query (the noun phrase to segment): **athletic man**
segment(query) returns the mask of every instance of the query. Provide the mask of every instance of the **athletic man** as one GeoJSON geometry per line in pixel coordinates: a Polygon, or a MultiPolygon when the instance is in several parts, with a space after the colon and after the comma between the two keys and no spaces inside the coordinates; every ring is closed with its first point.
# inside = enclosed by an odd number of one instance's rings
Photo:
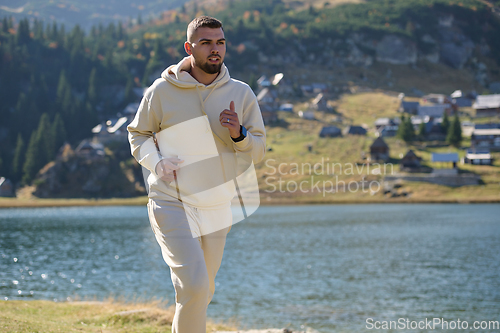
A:
{"type": "Polygon", "coordinates": [[[206,331],[206,311],[215,290],[214,280],[221,263],[226,237],[232,223],[232,215],[230,204],[238,188],[236,180],[236,153],[256,163],[262,160],[265,153],[265,129],[255,95],[247,84],[230,78],[229,73],[224,63],[226,44],[221,21],[204,15],[193,20],[187,28],[187,40],[184,45],[188,56],[175,65],[169,66],[145,93],[135,117],[128,128],[132,153],[139,163],[151,173],[147,180],[149,199],[148,212],[152,228],[162,251],[163,258],[170,267],[172,281],[176,294],[176,309],[172,327],[172,333],[201,333],[206,331]],[[153,139],[156,135],[158,147],[153,139]]]}

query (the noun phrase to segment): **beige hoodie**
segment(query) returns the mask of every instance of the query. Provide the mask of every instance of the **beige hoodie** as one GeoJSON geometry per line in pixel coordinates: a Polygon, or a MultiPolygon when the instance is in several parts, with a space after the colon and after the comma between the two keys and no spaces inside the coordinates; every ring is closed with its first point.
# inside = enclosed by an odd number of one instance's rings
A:
{"type": "Polygon", "coordinates": [[[260,110],[255,95],[247,84],[230,78],[227,68],[224,64],[218,77],[208,86],[198,82],[187,72],[190,68],[190,57],[186,57],[176,65],[169,66],[156,81],[147,89],[134,119],[127,127],[132,154],[140,164],[152,173],[148,179],[149,197],[167,200],[176,200],[179,196],[179,184],[165,182],[158,178],[155,171],[156,166],[162,157],[177,156],[186,161],[181,164],[177,174],[181,187],[182,201],[197,207],[208,208],[227,203],[235,196],[230,185],[238,164],[246,160],[246,166],[252,162],[257,163],[263,159],[265,152],[265,130],[260,110]],[[242,124],[248,131],[246,139],[236,143],[230,138],[228,129],[221,126],[219,122],[219,115],[224,109],[228,109],[231,101],[235,102],[235,110],[242,124]],[[152,139],[157,132],[160,149],[165,156],[161,156],[152,139]],[[236,154],[241,158],[235,159],[236,154]]]}

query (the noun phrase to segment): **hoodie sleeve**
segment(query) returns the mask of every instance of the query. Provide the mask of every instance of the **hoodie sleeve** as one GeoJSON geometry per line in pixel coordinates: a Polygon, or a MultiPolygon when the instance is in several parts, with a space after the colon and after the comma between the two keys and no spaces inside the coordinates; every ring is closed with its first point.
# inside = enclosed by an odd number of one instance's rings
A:
{"type": "Polygon", "coordinates": [[[161,116],[156,109],[154,109],[150,100],[151,96],[149,98],[147,93],[143,98],[133,121],[127,126],[128,133],[128,138],[131,148],[131,153],[138,162],[140,164],[149,170],[155,175],[157,175],[155,170],[157,163],[161,160],[161,156],[157,150],[153,138],[154,133],[156,133],[160,131],[161,116]]]}
{"type": "Polygon", "coordinates": [[[250,88],[247,88],[250,90],[249,94],[251,95],[249,103],[244,107],[243,114],[242,124],[247,130],[247,134],[246,138],[238,142],[233,142],[234,149],[238,152],[245,153],[250,155],[254,163],[258,163],[264,158],[266,147],[266,136],[265,129],[260,109],[256,98],[250,88]]]}

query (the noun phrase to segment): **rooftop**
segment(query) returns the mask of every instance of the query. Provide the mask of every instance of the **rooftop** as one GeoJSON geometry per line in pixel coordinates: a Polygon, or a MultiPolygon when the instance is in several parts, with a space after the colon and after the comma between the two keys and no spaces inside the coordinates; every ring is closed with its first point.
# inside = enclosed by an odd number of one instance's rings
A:
{"type": "Polygon", "coordinates": [[[432,153],[432,156],[431,161],[434,162],[458,162],[459,160],[459,158],[458,153],[432,153]]]}
{"type": "Polygon", "coordinates": [[[500,128],[492,128],[490,129],[474,129],[472,135],[478,136],[481,135],[500,135],[500,128]]]}
{"type": "Polygon", "coordinates": [[[466,156],[467,158],[472,160],[473,159],[491,159],[491,155],[490,153],[484,154],[478,154],[468,153],[466,156]]]}
{"type": "Polygon", "coordinates": [[[494,95],[478,95],[476,101],[473,105],[474,110],[475,109],[480,109],[499,108],[500,106],[500,94],[496,94],[494,95]]]}

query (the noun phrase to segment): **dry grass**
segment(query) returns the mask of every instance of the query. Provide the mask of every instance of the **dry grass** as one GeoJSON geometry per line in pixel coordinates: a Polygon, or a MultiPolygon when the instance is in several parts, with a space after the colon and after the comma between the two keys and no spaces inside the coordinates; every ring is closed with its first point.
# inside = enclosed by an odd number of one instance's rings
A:
{"type": "Polygon", "coordinates": [[[349,95],[344,95],[336,102],[332,103],[336,108],[338,112],[342,114],[348,124],[360,125],[364,124],[370,127],[373,127],[373,123],[377,118],[386,117],[396,117],[400,116],[397,111],[399,107],[399,99],[393,95],[389,95],[379,92],[367,92],[369,93],[364,93],[349,95]]]}
{"type": "Polygon", "coordinates": [[[0,198],[0,208],[30,207],[41,207],[64,206],[103,206],[126,205],[146,205],[148,199],[145,195],[141,197],[127,198],[92,199],[75,199],[53,198],[49,199],[31,198],[0,198]]]}
{"type": "MultiPolygon", "coordinates": [[[[0,332],[42,332],[46,333],[57,332],[98,332],[103,333],[126,332],[151,332],[171,332],[171,325],[174,312],[172,308],[165,308],[165,304],[157,301],[142,303],[127,303],[110,300],[102,302],[65,302],[59,303],[48,301],[0,301],[0,332]]],[[[207,323],[207,332],[213,332],[219,330],[229,330],[233,328],[221,324],[207,323]]]]}

